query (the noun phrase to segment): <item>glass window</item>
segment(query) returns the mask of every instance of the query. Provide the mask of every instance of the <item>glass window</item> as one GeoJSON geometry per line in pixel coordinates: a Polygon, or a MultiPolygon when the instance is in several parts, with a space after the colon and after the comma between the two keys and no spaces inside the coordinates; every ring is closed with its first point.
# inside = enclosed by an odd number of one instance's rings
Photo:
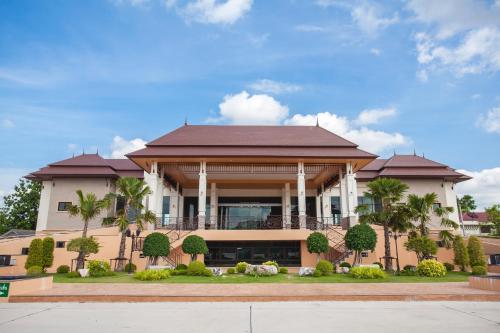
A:
{"type": "Polygon", "coordinates": [[[58,202],[58,211],[68,211],[72,204],[71,202],[58,202]]]}
{"type": "Polygon", "coordinates": [[[65,248],[65,241],[57,241],[56,244],[56,248],[65,248]]]}
{"type": "Polygon", "coordinates": [[[432,207],[434,211],[440,208],[441,208],[441,203],[437,202],[433,204],[432,207]]]}
{"type": "Polygon", "coordinates": [[[380,200],[373,200],[373,198],[364,196],[360,196],[359,198],[358,196],[358,206],[366,205],[368,208],[368,213],[379,212],[380,212],[382,207],[381,206],[380,200]]]}

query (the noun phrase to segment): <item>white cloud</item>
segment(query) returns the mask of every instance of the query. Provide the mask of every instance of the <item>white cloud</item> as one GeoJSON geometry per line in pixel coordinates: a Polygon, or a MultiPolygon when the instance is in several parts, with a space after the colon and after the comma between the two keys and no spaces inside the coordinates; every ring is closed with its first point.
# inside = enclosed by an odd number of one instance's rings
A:
{"type": "Polygon", "coordinates": [[[375,48],[371,48],[370,50],[370,54],[371,53],[376,56],[380,55],[381,51],[380,49],[375,48]]]}
{"type": "MultiPolygon", "coordinates": [[[[150,0],[112,0],[112,2],[116,5],[118,5],[129,4],[129,5],[137,7],[146,5],[150,3],[150,0]]],[[[169,0],[165,1],[168,2],[168,1],[169,0]]]]}
{"type": "MultiPolygon", "coordinates": [[[[18,183],[19,179],[28,174],[29,170],[21,168],[0,168],[0,208],[3,204],[3,197],[12,193],[16,184],[18,183]]],[[[33,171],[35,170],[30,170],[33,171]]]]}
{"type": "Polygon", "coordinates": [[[261,92],[274,94],[293,93],[302,90],[301,86],[289,83],[270,80],[268,79],[263,79],[255,82],[249,85],[249,88],[256,91],[261,92]]]}
{"type": "Polygon", "coordinates": [[[187,4],[182,10],[184,17],[189,21],[194,21],[202,23],[221,24],[233,24],[248,12],[249,12],[252,6],[253,0],[228,0],[224,1],[208,0],[197,0],[187,4]]]}
{"type": "Polygon", "coordinates": [[[128,140],[125,139],[120,136],[115,136],[111,145],[111,158],[124,158],[127,153],[141,149],[145,147],[146,141],[139,138],[128,140]]]}
{"type": "Polygon", "coordinates": [[[458,170],[457,171],[472,177],[474,179],[462,182],[456,185],[455,189],[458,195],[461,196],[467,194],[471,195],[475,198],[479,211],[494,204],[500,203],[500,167],[490,169],[486,169],[478,171],[458,170]]]}
{"type": "Polygon", "coordinates": [[[15,125],[13,121],[9,119],[3,119],[1,123],[3,128],[13,128],[15,125]]]}
{"type": "Polygon", "coordinates": [[[233,95],[226,95],[222,103],[219,104],[220,113],[220,117],[219,121],[227,121],[233,124],[258,124],[265,125],[278,124],[288,116],[288,107],[281,104],[272,97],[264,94],[260,94],[250,95],[247,91],[242,91],[241,93],[233,95]]]}
{"type": "MultiPolygon", "coordinates": [[[[380,153],[399,146],[408,145],[412,140],[399,133],[389,133],[368,128],[359,124],[359,120],[362,113],[354,120],[328,112],[302,115],[298,113],[284,122],[288,125],[315,125],[318,118],[320,126],[357,144],[362,149],[375,153],[380,153]]],[[[370,123],[376,121],[389,116],[387,111],[383,117],[378,118],[368,111],[363,112],[367,112],[363,118],[370,123]]],[[[396,113],[395,110],[391,112],[393,117],[396,113]]],[[[388,111],[393,109],[384,109],[388,111]]]]}
{"type": "Polygon", "coordinates": [[[375,35],[378,31],[398,22],[399,22],[399,16],[396,12],[390,17],[384,17],[381,9],[373,4],[365,2],[362,2],[361,4],[353,7],[351,14],[353,21],[357,24],[361,31],[369,35],[375,35]]]}
{"type": "Polygon", "coordinates": [[[487,131],[487,132],[494,133],[499,133],[500,135],[500,107],[497,107],[490,110],[485,114],[480,115],[480,116],[477,122],[477,126],[481,127],[487,131]]]}
{"type": "Polygon", "coordinates": [[[481,94],[476,93],[476,94],[471,95],[472,100],[473,99],[477,99],[481,98],[481,94]]]}
{"type": "Polygon", "coordinates": [[[422,69],[418,71],[417,71],[416,75],[419,80],[419,81],[423,82],[427,82],[428,80],[428,74],[427,70],[423,69],[422,69]]]}
{"type": "Polygon", "coordinates": [[[391,117],[394,117],[397,113],[395,108],[391,107],[392,108],[376,109],[368,109],[364,110],[360,113],[355,121],[358,125],[362,125],[377,124],[383,119],[391,117]]]}
{"type": "Polygon", "coordinates": [[[329,30],[323,26],[316,25],[312,24],[302,24],[295,26],[295,28],[296,31],[307,32],[324,32],[329,30]]]}

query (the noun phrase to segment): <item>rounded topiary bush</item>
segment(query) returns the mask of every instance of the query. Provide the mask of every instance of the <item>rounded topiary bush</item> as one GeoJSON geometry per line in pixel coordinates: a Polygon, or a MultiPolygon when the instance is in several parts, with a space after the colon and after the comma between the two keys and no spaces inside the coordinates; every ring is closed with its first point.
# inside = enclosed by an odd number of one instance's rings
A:
{"type": "Polygon", "coordinates": [[[323,275],[329,275],[333,273],[333,267],[334,267],[332,263],[326,260],[321,260],[317,263],[316,267],[316,270],[319,270],[322,274],[323,275]]]}
{"type": "Polygon", "coordinates": [[[70,267],[67,265],[61,265],[56,269],[58,270],[56,270],[58,274],[65,274],[69,272],[70,271],[70,267]]]}
{"type": "Polygon", "coordinates": [[[198,254],[204,254],[208,253],[208,249],[207,245],[205,241],[202,237],[195,235],[188,235],[184,240],[182,244],[182,249],[184,253],[192,255],[191,256],[191,260],[194,261],[196,260],[198,254]]]}
{"type": "Polygon", "coordinates": [[[124,272],[135,272],[137,270],[137,266],[135,264],[131,263],[127,263],[124,268],[124,272]]]}
{"type": "Polygon", "coordinates": [[[27,269],[27,275],[30,276],[34,277],[35,276],[39,276],[43,275],[44,272],[42,267],[38,266],[32,266],[27,269]]]}
{"type": "Polygon", "coordinates": [[[176,270],[187,270],[188,266],[184,264],[180,263],[182,264],[178,264],[176,267],[176,270]]]}
{"type": "Polygon", "coordinates": [[[316,253],[318,256],[318,262],[320,257],[319,257],[321,253],[325,253],[328,252],[329,248],[329,243],[327,238],[323,233],[317,232],[312,232],[308,237],[306,241],[307,245],[308,252],[311,253],[316,253]]]}
{"type": "Polygon", "coordinates": [[[487,275],[487,270],[485,266],[473,266],[472,269],[472,275],[477,275],[475,276],[483,275],[487,275]]]}
{"type": "Polygon", "coordinates": [[[104,261],[94,260],[89,260],[88,263],[89,275],[92,277],[99,277],[113,275],[113,272],[111,272],[110,264],[104,261]]]}
{"type": "Polygon", "coordinates": [[[201,276],[205,275],[205,273],[206,267],[204,263],[199,261],[194,261],[190,263],[187,268],[187,275],[197,276],[201,276]]]}
{"type": "Polygon", "coordinates": [[[351,268],[351,264],[350,264],[347,262],[343,262],[339,264],[339,267],[342,267],[351,268]]]}
{"type": "Polygon", "coordinates": [[[235,268],[231,267],[227,269],[227,274],[235,274],[236,272],[235,268]]]}
{"type": "Polygon", "coordinates": [[[288,274],[288,268],[284,267],[280,267],[279,269],[279,273],[282,274],[288,274]]]}
{"type": "Polygon", "coordinates": [[[143,248],[143,255],[148,257],[150,265],[157,265],[159,257],[167,257],[170,252],[170,242],[168,237],[161,233],[155,232],[150,234],[144,239],[143,248]]]}
{"type": "Polygon", "coordinates": [[[449,263],[444,263],[444,265],[446,269],[448,272],[453,271],[454,271],[455,267],[453,264],[449,263]]]}
{"type": "Polygon", "coordinates": [[[323,274],[320,270],[316,269],[313,273],[312,276],[315,277],[319,277],[323,276],[323,274]]]}
{"type": "Polygon", "coordinates": [[[248,265],[248,263],[244,262],[238,262],[235,267],[237,272],[242,274],[245,273],[246,269],[248,265]]]}
{"type": "Polygon", "coordinates": [[[361,267],[357,266],[359,267],[354,267],[350,270],[351,276],[357,279],[380,279],[385,278],[387,277],[386,273],[379,268],[369,267],[361,267]]]}
{"type": "Polygon", "coordinates": [[[361,264],[362,260],[361,252],[370,250],[374,251],[377,241],[377,235],[373,228],[367,224],[362,223],[349,228],[344,238],[345,242],[347,248],[355,252],[354,264],[361,264]]]}
{"type": "Polygon", "coordinates": [[[446,275],[446,269],[443,264],[435,260],[431,259],[426,259],[428,260],[424,260],[419,263],[416,269],[417,274],[421,276],[432,277],[442,277],[446,275]]]}

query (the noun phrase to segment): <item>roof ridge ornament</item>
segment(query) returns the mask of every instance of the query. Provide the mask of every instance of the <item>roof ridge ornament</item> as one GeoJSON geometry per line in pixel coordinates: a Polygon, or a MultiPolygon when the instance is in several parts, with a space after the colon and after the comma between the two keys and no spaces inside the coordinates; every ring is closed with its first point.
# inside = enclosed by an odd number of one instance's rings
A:
{"type": "Polygon", "coordinates": [[[188,124],[188,118],[189,117],[185,116],[184,126],[187,126],[188,124]]]}
{"type": "Polygon", "coordinates": [[[319,115],[317,115],[316,118],[316,127],[320,127],[319,122],[319,115]]]}

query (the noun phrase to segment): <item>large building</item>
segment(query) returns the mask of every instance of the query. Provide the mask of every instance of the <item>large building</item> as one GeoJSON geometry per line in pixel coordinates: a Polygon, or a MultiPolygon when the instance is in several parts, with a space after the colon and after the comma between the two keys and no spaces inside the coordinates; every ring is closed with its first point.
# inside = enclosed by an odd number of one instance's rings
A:
{"type": "MultiPolygon", "coordinates": [[[[172,241],[171,261],[179,262],[185,259],[180,248],[182,240],[187,234],[198,234],[207,240],[209,253],[203,258],[208,266],[231,266],[240,261],[259,263],[269,259],[291,267],[306,266],[315,263],[315,256],[307,252],[305,240],[312,231],[318,230],[327,234],[331,248],[326,257],[334,262],[350,258],[342,239],[346,229],[359,222],[355,209],[360,204],[367,204],[375,210],[379,204],[364,196],[367,182],[382,177],[399,178],[410,186],[409,192],[421,195],[433,191],[439,196],[435,204],[455,208],[450,218],[459,223],[456,195],[454,191],[454,184],[469,178],[447,166],[416,155],[395,155],[388,159],[377,159],[376,155],[359,149],[357,145],[318,126],[205,126],[185,125],[147,144],[145,148],[128,154],[128,160],[106,159],[96,154],[86,154],[50,164],[27,177],[43,183],[37,227],[37,234],[51,234],[61,238],[61,242],[76,236],[83,223],[77,218],[69,216],[67,207],[78,200],[74,191],[92,192],[101,197],[115,190],[115,180],[123,176],[131,176],[145,179],[152,191],[145,204],[157,217],[156,225],[150,225],[143,235],[154,230],[167,233],[172,241]]],[[[112,209],[90,223],[91,233],[102,237],[102,249],[97,257],[108,260],[117,256],[117,229],[101,228],[102,217],[111,216],[116,212],[112,209]]],[[[380,237],[376,252],[363,254],[372,262],[383,256],[383,245],[380,237]]],[[[414,254],[403,252],[400,259],[405,263],[415,263],[414,254]]],[[[441,229],[438,218],[433,217],[432,230],[441,229]]],[[[73,254],[62,254],[65,250],[61,247],[61,259],[68,261],[73,254]]],[[[404,237],[399,237],[400,249],[403,249],[404,237]]],[[[135,260],[142,261],[138,252],[135,260]]],[[[0,241],[0,255],[4,251],[0,241]]]]}

